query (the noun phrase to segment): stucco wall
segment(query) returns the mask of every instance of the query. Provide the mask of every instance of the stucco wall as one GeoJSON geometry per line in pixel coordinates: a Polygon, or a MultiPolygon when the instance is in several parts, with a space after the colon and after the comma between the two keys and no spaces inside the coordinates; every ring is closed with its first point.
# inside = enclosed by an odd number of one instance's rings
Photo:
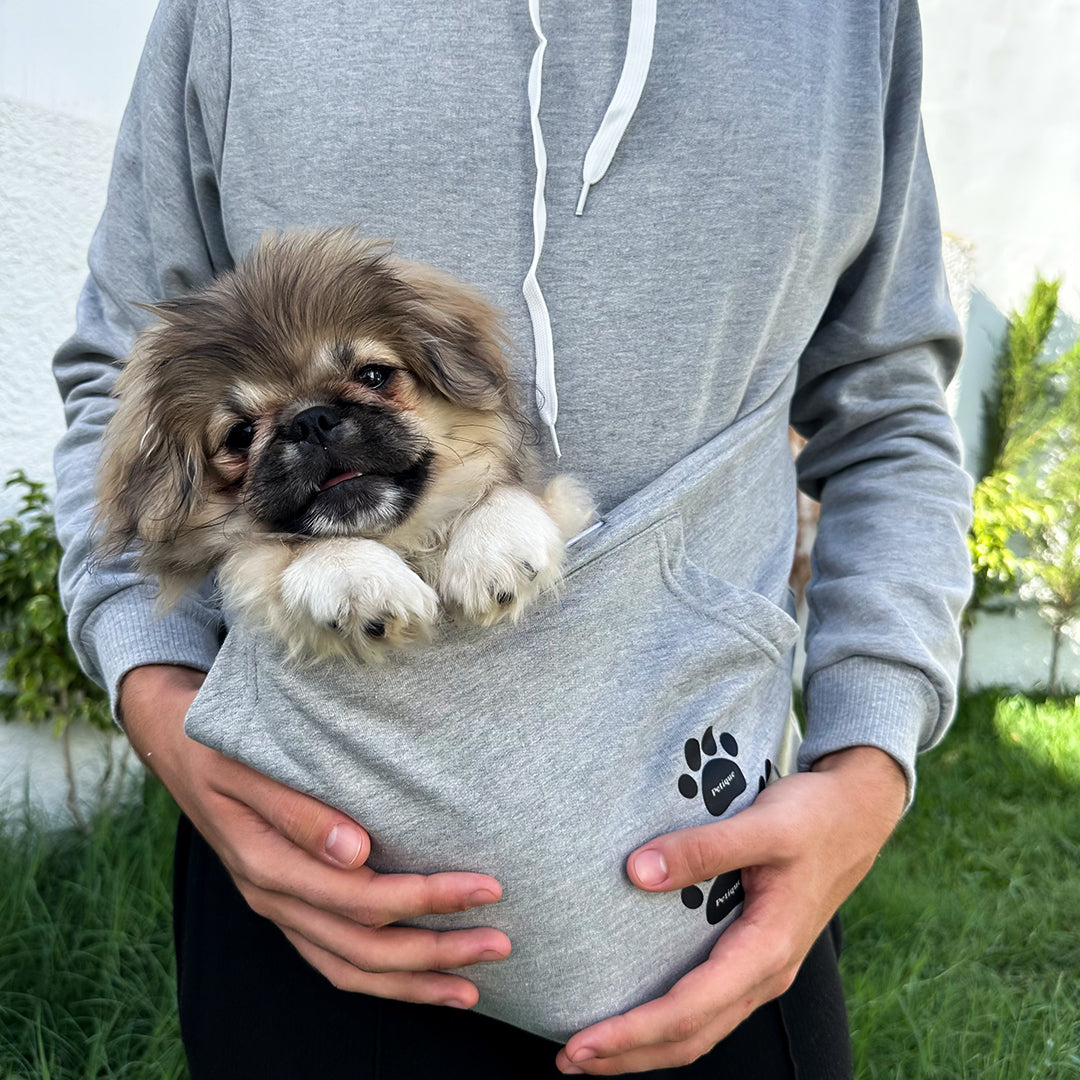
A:
{"type": "MultiPolygon", "coordinates": [[[[113,144],[156,0],[32,0],[0,0],[0,367],[0,479],[19,466],[34,478],[51,480],[52,447],[63,428],[62,412],[50,372],[51,354],[74,328],[75,301],[86,274],[86,249],[104,201],[113,144]]],[[[15,509],[12,494],[0,491],[0,517],[15,509]]]]}
{"type": "MultiPolygon", "coordinates": [[[[115,133],[108,127],[20,101],[0,98],[0,224],[4,236],[0,264],[0,473],[4,478],[16,465],[38,480],[52,477],[52,448],[64,427],[61,405],[49,371],[53,350],[74,329],[74,302],[86,274],[85,250],[101,208],[115,133]]],[[[7,516],[13,495],[5,492],[0,498],[0,516],[7,516]]]]}
{"type": "MultiPolygon", "coordinates": [[[[944,228],[954,235],[974,285],[967,322],[968,346],[956,395],[958,420],[969,446],[976,444],[980,400],[987,370],[1008,309],[1022,302],[1036,271],[1067,278],[1062,297],[1066,310],[1080,315],[1080,64],[1080,7],[1075,0],[923,0],[925,51],[924,112],[927,141],[937,180],[944,228]]],[[[104,197],[110,149],[154,4],[149,0],[108,0],[91,5],[75,0],[0,0],[0,395],[0,476],[19,465],[39,479],[51,476],[51,447],[63,424],[48,368],[52,350],[72,329],[75,300],[85,272],[85,250],[104,197]]],[[[987,662],[987,674],[1009,673],[995,654],[987,662]]],[[[11,496],[0,491],[0,517],[14,509],[11,496]]]]}

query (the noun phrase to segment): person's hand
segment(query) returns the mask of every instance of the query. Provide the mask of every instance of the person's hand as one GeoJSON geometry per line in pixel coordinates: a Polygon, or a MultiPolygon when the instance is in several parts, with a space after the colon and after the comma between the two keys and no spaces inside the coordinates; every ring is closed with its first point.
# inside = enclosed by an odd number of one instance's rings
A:
{"type": "Polygon", "coordinates": [[[576,1033],[555,1058],[561,1072],[607,1075],[685,1065],[707,1052],[761,1004],[783,993],[791,984],[804,957],[837,908],[866,874],[903,811],[905,776],[892,758],[873,747],[855,747],[820,759],[811,772],[791,775],[767,787],[750,807],[725,820],[660,836],[630,854],[627,866],[632,882],[647,891],[672,891],[741,868],[745,896],[744,911],[719,938],[707,961],[680,979],[666,995],[576,1033]]]}
{"type": "Polygon", "coordinates": [[[278,926],[306,960],[341,989],[416,1002],[471,1007],[479,997],[474,985],[462,977],[441,973],[443,969],[503,958],[511,951],[508,937],[493,928],[440,932],[387,925],[397,921],[431,913],[456,912],[500,899],[501,887],[493,878],[476,873],[379,874],[364,866],[371,844],[365,831],[345,815],[185,737],[183,719],[205,676],[200,672],[167,664],[134,668],[121,683],[120,715],[135,751],[171,792],[176,802],[218,854],[249,905],[278,926]]]}

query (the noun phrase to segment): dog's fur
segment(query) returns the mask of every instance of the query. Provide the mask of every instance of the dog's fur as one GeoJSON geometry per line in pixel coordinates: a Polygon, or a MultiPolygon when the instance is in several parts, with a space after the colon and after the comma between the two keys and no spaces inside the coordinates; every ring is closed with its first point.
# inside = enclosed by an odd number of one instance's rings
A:
{"type": "Polygon", "coordinates": [[[249,258],[199,291],[152,307],[161,321],[141,335],[115,387],[120,404],[106,431],[99,479],[101,548],[111,554],[135,546],[140,571],[157,577],[166,603],[216,568],[227,604],[284,639],[294,656],[352,655],[368,659],[428,634],[443,607],[459,619],[485,624],[519,616],[529,601],[558,582],[566,541],[593,518],[591,502],[576,481],[560,476],[534,495],[535,462],[525,437],[530,428],[515,400],[498,314],[477,292],[437,270],[393,257],[387,245],[361,240],[348,230],[267,234],[249,258]]]}

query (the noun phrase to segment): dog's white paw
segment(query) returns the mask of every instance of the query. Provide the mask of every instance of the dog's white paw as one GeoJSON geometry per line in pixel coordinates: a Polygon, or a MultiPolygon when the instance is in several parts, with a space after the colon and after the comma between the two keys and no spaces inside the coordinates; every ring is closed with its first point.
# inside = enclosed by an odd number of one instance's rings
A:
{"type": "Polygon", "coordinates": [[[341,652],[341,644],[367,658],[377,658],[388,649],[428,637],[438,614],[438,595],[394,551],[375,541],[360,539],[321,540],[291,562],[281,577],[281,600],[287,612],[298,621],[306,639],[303,650],[318,655],[326,651],[341,652]]]}
{"type": "Polygon", "coordinates": [[[505,618],[517,619],[530,602],[559,581],[565,546],[558,526],[537,499],[522,488],[498,487],[455,525],[439,573],[438,592],[449,608],[468,621],[489,625],[505,618]]]}

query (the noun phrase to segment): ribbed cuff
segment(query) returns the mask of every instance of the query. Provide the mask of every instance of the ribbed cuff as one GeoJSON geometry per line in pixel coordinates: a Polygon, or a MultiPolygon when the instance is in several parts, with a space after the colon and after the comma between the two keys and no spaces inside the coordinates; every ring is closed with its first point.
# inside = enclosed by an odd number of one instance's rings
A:
{"type": "Polygon", "coordinates": [[[114,594],[97,606],[83,626],[82,639],[92,651],[97,661],[102,682],[109,695],[113,717],[117,720],[117,697],[120,681],[133,668],[149,664],[173,664],[208,671],[219,649],[220,615],[193,597],[183,599],[174,607],[163,613],[155,606],[154,593],[150,586],[140,585],[127,588],[114,594]]]}
{"type": "Polygon", "coordinates": [[[913,800],[916,782],[915,758],[925,733],[937,728],[941,706],[937,693],[925,675],[916,668],[870,657],[849,657],[814,673],[807,684],[804,695],[806,733],[798,757],[799,770],[808,770],[815,761],[827,754],[858,745],[875,746],[891,755],[904,770],[907,782],[905,812],[913,800]]]}

